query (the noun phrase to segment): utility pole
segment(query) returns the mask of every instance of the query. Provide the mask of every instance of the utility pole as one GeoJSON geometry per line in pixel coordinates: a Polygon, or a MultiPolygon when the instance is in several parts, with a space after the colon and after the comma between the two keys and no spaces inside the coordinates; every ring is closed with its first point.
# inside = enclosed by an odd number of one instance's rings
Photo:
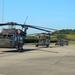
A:
{"type": "Polygon", "coordinates": [[[4,0],[2,0],[2,24],[4,21],[4,0]]]}

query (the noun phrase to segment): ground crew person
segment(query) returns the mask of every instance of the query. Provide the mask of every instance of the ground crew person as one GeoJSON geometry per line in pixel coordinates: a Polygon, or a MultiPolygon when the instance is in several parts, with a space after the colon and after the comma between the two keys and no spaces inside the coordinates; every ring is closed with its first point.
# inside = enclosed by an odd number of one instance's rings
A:
{"type": "Polygon", "coordinates": [[[23,37],[19,35],[18,38],[18,46],[19,50],[23,50],[22,45],[23,47],[23,37]]]}

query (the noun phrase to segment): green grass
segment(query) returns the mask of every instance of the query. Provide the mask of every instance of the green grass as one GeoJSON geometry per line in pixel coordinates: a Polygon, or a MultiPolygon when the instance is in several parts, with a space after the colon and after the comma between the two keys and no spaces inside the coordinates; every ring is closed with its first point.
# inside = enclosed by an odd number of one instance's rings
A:
{"type": "MultiPolygon", "coordinates": [[[[75,34],[63,34],[66,35],[67,39],[68,38],[70,46],[71,45],[75,45],[75,34]]],[[[51,40],[56,40],[58,35],[59,34],[52,36],[51,35],[51,40]]]]}
{"type": "Polygon", "coordinates": [[[66,35],[69,40],[74,41],[75,41],[75,34],[68,34],[66,35]]]}
{"type": "Polygon", "coordinates": [[[75,45],[75,41],[69,41],[70,46],[71,45],[75,45]]]}
{"type": "MultiPolygon", "coordinates": [[[[71,41],[75,41],[75,34],[63,34],[64,35],[71,41]]],[[[51,36],[51,40],[56,40],[58,35],[59,35],[58,33],[57,35],[51,36]]],[[[61,35],[61,34],[60,34],[60,35],[61,35]]]]}

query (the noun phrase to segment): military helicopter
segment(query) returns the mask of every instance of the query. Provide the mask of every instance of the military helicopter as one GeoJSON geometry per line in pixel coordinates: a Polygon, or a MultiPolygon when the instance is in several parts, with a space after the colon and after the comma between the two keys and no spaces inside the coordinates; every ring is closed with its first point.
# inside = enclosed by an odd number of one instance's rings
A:
{"type": "Polygon", "coordinates": [[[33,36],[33,37],[37,39],[32,41],[34,42],[32,43],[35,43],[35,47],[42,46],[44,46],[49,47],[50,43],[50,37],[51,33],[43,32],[45,33],[35,33],[27,35],[27,36],[31,36],[29,37],[33,36]]]}
{"type": "Polygon", "coordinates": [[[42,33],[38,34],[39,38],[37,44],[36,42],[36,47],[40,46],[44,46],[49,47],[50,43],[50,37],[51,33],[42,33]]]}
{"type": "Polygon", "coordinates": [[[56,44],[55,45],[55,46],[58,45],[62,46],[67,45],[69,45],[69,42],[67,38],[62,37],[58,37],[57,40],[56,44]]]}
{"type": "Polygon", "coordinates": [[[7,29],[3,28],[2,31],[2,33],[0,33],[0,48],[15,48],[19,51],[22,51],[23,50],[23,46],[25,42],[24,43],[26,36],[27,33],[26,32],[29,27],[32,28],[44,31],[50,33],[51,31],[47,29],[41,28],[38,26],[28,25],[24,24],[20,24],[13,22],[7,22],[9,23],[4,23],[0,24],[0,26],[4,26],[8,25],[10,27],[7,29]],[[23,30],[14,28],[12,27],[16,25],[19,26],[21,26],[23,30]]]}

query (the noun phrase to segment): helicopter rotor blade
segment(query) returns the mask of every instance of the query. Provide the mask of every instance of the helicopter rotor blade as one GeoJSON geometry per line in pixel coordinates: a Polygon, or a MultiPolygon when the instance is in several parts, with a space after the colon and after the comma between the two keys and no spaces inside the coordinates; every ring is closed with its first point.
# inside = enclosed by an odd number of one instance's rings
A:
{"type": "Polygon", "coordinates": [[[11,26],[16,25],[23,27],[21,28],[27,28],[25,27],[29,28],[28,27],[40,30],[48,32],[51,32],[51,30],[55,30],[57,29],[53,29],[44,27],[31,25],[23,24],[18,24],[14,22],[7,22],[9,23],[4,23],[0,24],[0,26],[9,25],[13,25],[11,26]]]}
{"type": "Polygon", "coordinates": [[[41,28],[31,25],[27,25],[19,24],[15,24],[23,27],[28,27],[40,30],[48,32],[52,32],[49,30],[41,28]]]}
{"type": "Polygon", "coordinates": [[[0,24],[0,26],[3,26],[8,24],[6,23],[2,24],[0,24]]]}
{"type": "Polygon", "coordinates": [[[45,27],[37,26],[35,27],[39,27],[50,30],[58,30],[56,29],[49,28],[45,27]]]}
{"type": "Polygon", "coordinates": [[[11,25],[16,25],[18,23],[12,22],[8,22],[6,23],[1,23],[0,26],[11,25]]]}
{"type": "MultiPolygon", "coordinates": [[[[50,28],[38,26],[36,26],[36,27],[49,30],[58,30],[56,29],[50,28]]],[[[34,25],[34,27],[35,27],[35,26],[34,25]]]]}

